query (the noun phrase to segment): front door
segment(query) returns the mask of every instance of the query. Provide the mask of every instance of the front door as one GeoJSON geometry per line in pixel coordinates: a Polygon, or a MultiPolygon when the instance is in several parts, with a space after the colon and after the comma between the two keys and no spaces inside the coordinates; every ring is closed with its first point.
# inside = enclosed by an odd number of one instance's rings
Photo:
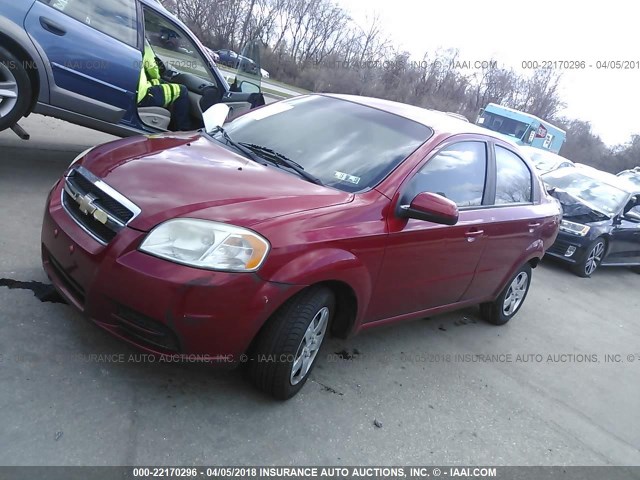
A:
{"type": "Polygon", "coordinates": [[[613,265],[618,264],[622,265],[627,264],[640,264],[640,207],[636,206],[626,215],[621,218],[620,223],[613,228],[607,254],[603,264],[609,264],[613,265]]]}
{"type": "Polygon", "coordinates": [[[389,240],[378,282],[375,288],[370,312],[376,312],[366,321],[373,321],[421,311],[458,302],[472,281],[486,242],[481,209],[484,195],[487,166],[487,146],[485,142],[475,141],[453,143],[442,149],[425,163],[423,167],[402,186],[399,204],[409,204],[418,193],[425,192],[436,193],[454,201],[460,209],[460,216],[457,225],[449,226],[413,219],[407,221],[397,217],[397,213],[390,213],[393,217],[389,219],[389,240]]]}
{"type": "Polygon", "coordinates": [[[112,123],[117,123],[129,112],[133,111],[140,71],[142,55],[139,48],[138,19],[135,0],[40,0],[35,2],[25,20],[25,27],[35,44],[40,46],[46,57],[42,59],[50,66],[50,105],[112,123]]]}

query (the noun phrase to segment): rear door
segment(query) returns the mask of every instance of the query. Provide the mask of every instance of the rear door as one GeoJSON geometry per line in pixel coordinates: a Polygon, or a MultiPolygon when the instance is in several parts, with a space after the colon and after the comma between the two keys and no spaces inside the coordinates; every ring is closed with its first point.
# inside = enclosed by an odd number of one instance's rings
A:
{"type": "Polygon", "coordinates": [[[50,105],[112,123],[118,123],[127,113],[133,112],[141,64],[141,37],[138,33],[138,16],[136,0],[37,0],[25,19],[25,28],[35,44],[39,46],[45,62],[49,68],[50,86],[50,105]]]}
{"type": "Polygon", "coordinates": [[[490,184],[496,199],[484,211],[486,222],[483,228],[488,237],[485,249],[474,279],[464,296],[466,300],[490,296],[507,280],[509,275],[521,260],[525,253],[541,236],[541,229],[546,227],[541,212],[541,207],[535,203],[534,176],[525,161],[513,151],[498,145],[491,145],[490,164],[493,178],[490,184]]]}

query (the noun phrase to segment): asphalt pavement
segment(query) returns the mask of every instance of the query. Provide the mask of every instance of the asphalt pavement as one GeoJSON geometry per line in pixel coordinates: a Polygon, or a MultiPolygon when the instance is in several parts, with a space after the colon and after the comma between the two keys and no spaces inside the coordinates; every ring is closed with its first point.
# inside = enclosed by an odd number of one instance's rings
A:
{"type": "Polygon", "coordinates": [[[21,122],[33,138],[25,143],[8,130],[0,135],[0,465],[183,465],[206,464],[241,465],[391,465],[422,464],[449,465],[640,465],[640,276],[625,269],[601,269],[590,279],[580,279],[556,262],[545,260],[534,272],[532,288],[521,311],[507,326],[498,327],[482,322],[476,308],[372,330],[348,340],[332,339],[325,344],[316,369],[300,394],[287,402],[277,402],[254,390],[237,371],[218,371],[205,367],[151,362],[85,320],[71,306],[54,302],[40,263],[40,225],[47,192],[72,159],[85,148],[115,138],[52,119],[33,116],[21,122]]]}

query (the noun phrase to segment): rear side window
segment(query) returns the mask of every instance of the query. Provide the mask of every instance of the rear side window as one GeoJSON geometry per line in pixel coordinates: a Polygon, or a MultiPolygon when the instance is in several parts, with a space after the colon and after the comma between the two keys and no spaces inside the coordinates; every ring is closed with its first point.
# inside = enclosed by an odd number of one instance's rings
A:
{"type": "Polygon", "coordinates": [[[515,203],[530,203],[532,200],[532,176],[530,171],[522,159],[510,151],[497,145],[495,148],[496,158],[496,170],[497,174],[496,185],[496,193],[495,204],[499,205],[515,203]]]}
{"type": "Polygon", "coordinates": [[[467,207],[478,206],[482,204],[485,184],[487,159],[486,146],[485,142],[461,142],[449,146],[442,150],[429,160],[421,170],[414,176],[408,189],[408,196],[412,197],[403,199],[409,202],[417,193],[428,192],[436,193],[453,201],[460,207],[467,207]]]}
{"type": "Polygon", "coordinates": [[[131,46],[137,46],[136,9],[135,0],[41,0],[45,3],[79,21],[131,46]]]}

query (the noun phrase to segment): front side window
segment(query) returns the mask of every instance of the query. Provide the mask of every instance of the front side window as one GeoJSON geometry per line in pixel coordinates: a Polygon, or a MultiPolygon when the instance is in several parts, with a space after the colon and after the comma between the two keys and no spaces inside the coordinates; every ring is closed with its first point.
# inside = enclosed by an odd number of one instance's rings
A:
{"type": "Polygon", "coordinates": [[[225,126],[227,133],[236,141],[268,148],[295,162],[326,185],[348,192],[359,192],[375,186],[431,136],[433,131],[428,127],[403,117],[353,102],[319,95],[297,97],[260,108],[244,114],[225,126]]]}
{"type": "Polygon", "coordinates": [[[532,202],[532,177],[530,171],[523,161],[516,155],[510,151],[497,145],[495,149],[496,159],[496,170],[497,174],[496,183],[496,195],[495,204],[528,203],[532,202]]]}
{"type": "Polygon", "coordinates": [[[482,205],[486,177],[487,159],[486,146],[485,142],[471,141],[457,143],[443,149],[427,162],[423,168],[412,178],[407,191],[411,198],[405,198],[408,202],[419,193],[426,192],[436,193],[455,202],[460,207],[470,207],[482,205]]]}
{"type": "Polygon", "coordinates": [[[155,54],[167,67],[178,72],[193,74],[216,84],[207,62],[187,34],[165,18],[150,9],[144,9],[145,23],[145,35],[155,54]]]}
{"type": "Polygon", "coordinates": [[[43,0],[46,4],[95,29],[127,44],[135,47],[137,43],[137,27],[136,4],[134,0],[43,0]]]}

